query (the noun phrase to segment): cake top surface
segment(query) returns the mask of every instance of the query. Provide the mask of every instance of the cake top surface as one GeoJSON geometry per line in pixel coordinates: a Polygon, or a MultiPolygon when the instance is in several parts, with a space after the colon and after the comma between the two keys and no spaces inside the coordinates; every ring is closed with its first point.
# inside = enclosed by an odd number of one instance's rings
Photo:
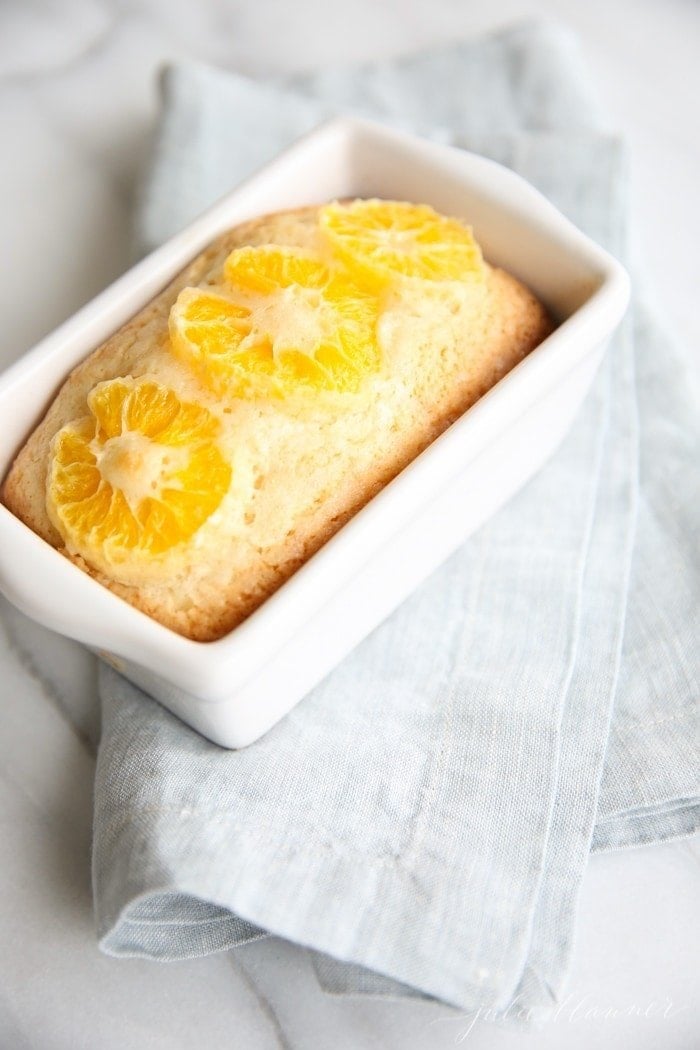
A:
{"type": "Polygon", "coordinates": [[[469,227],[426,206],[394,201],[354,200],[262,216],[222,233],[157,295],[74,369],[17,457],[1,489],[5,504],[40,536],[114,592],[165,625],[195,640],[220,638],[249,615],[385,485],[549,333],[551,325],[543,306],[512,276],[486,263],[469,227]]]}

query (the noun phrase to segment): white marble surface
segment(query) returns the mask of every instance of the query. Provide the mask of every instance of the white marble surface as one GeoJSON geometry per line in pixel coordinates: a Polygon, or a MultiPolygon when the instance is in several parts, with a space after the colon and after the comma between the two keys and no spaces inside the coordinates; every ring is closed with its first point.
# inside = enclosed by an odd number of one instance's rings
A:
{"type": "MultiPolygon", "coordinates": [[[[304,950],[274,939],[201,960],[167,964],[115,960],[99,955],[92,925],[89,865],[92,777],[98,724],[93,659],[74,645],[32,624],[0,599],[0,822],[0,1050],[91,1050],[115,1048],[351,1048],[538,1047],[689,1050],[700,1042],[700,1009],[696,981],[700,924],[697,839],[593,858],[583,887],[577,948],[567,1001],[543,1033],[522,1035],[422,1002],[336,999],[321,993],[304,950]]],[[[167,59],[189,55],[255,75],[394,54],[502,25],[523,15],[545,15],[566,22],[579,32],[614,126],[623,126],[632,144],[637,243],[669,322],[690,349],[700,347],[696,289],[700,216],[695,197],[700,171],[698,128],[700,7],[691,0],[605,0],[473,3],[462,0],[357,0],[353,3],[152,0],[141,4],[118,0],[4,0],[0,7],[0,240],[2,251],[0,364],[7,364],[129,265],[131,203],[156,107],[155,71],[167,59]]]]}

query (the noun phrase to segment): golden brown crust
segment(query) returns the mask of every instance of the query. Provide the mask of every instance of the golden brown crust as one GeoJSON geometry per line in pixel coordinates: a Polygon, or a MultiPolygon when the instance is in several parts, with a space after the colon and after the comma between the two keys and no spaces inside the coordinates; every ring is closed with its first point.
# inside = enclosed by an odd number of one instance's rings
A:
{"type": "MultiPolygon", "coordinates": [[[[188,562],[165,584],[126,585],[92,568],[77,552],[68,552],[46,513],[45,480],[51,439],[66,422],[85,415],[87,394],[97,382],[118,376],[142,374],[156,367],[167,368],[168,313],[182,287],[209,283],[229,251],[238,246],[271,242],[305,246],[312,240],[316,207],[255,219],[221,235],[155,298],[71,372],[45,416],[17,456],[0,490],[1,501],[22,521],[106,587],[164,625],[197,641],[217,640],[244,620],[377,492],[550,332],[552,325],[543,307],[524,286],[502,270],[489,269],[487,301],[465,333],[463,316],[444,312],[404,323],[399,311],[384,336],[389,356],[400,363],[404,350],[408,362],[390,390],[396,418],[387,424],[377,405],[367,405],[367,412],[351,411],[347,423],[290,416],[283,425],[289,428],[265,462],[251,460],[259,491],[251,487],[252,529],[228,534],[230,559],[211,568],[188,562]],[[337,455],[330,465],[320,464],[319,448],[328,448],[328,440],[337,442],[337,455]],[[289,462],[277,464],[279,458],[289,446],[289,462]],[[439,333],[437,350],[431,349],[434,331],[439,333]],[[300,494],[296,505],[293,496],[295,483],[300,494]],[[315,436],[320,426],[323,440],[315,436]]],[[[273,448],[280,426],[261,408],[240,405],[234,420],[241,433],[255,435],[257,426],[273,448]]]]}

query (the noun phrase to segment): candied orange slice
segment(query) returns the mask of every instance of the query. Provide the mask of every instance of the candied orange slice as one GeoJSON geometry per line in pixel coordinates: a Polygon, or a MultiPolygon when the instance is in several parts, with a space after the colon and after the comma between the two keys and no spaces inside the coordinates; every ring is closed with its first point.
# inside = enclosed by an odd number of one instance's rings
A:
{"type": "Polygon", "coordinates": [[[219,291],[184,288],[170,312],[170,336],[173,353],[196,371],[205,384],[218,394],[244,398],[260,396],[283,397],[301,390],[356,391],[365,377],[379,367],[380,360],[375,335],[377,299],[357,287],[348,274],[331,271],[324,262],[308,252],[272,245],[235,249],[224,264],[224,283],[219,291]]]}
{"type": "Polygon", "coordinates": [[[47,490],[47,505],[51,518],[70,549],[97,566],[108,569],[143,555],[159,555],[190,539],[219,506],[230,485],[232,470],[216,443],[220,424],[204,406],[179,400],[176,394],[149,377],[124,378],[99,383],[87,397],[90,415],[67,424],[56,435],[52,444],[47,490]]]}
{"type": "Polygon", "coordinates": [[[484,267],[481,251],[470,228],[455,219],[442,216],[428,206],[394,201],[372,199],[354,201],[346,204],[335,202],[320,208],[319,223],[335,255],[350,272],[374,290],[380,290],[398,276],[435,282],[454,281],[470,281],[483,277],[484,267]]]}

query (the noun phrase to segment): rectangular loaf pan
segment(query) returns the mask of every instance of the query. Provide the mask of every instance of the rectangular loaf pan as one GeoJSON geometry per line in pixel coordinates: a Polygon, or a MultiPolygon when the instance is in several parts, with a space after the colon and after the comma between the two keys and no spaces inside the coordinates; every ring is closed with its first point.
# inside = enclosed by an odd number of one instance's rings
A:
{"type": "Polygon", "coordinates": [[[542,465],[564,437],[593,379],[608,340],[626,310],[629,281],[620,264],[581,233],[538,192],[513,172],[481,157],[351,118],[340,118],[313,131],[109,287],[0,377],[1,476],[72,368],[159,292],[185,265],[221,232],[259,214],[346,197],[382,197],[423,202],[470,222],[489,262],[507,269],[527,284],[561,321],[555,332],[403,471],[245,622],[218,642],[200,643],[184,639],[141,613],[90,578],[0,506],[0,588],[22,611],[50,628],[83,642],[193,727],[225,747],[244,747],[269,729],[542,465]]]}

